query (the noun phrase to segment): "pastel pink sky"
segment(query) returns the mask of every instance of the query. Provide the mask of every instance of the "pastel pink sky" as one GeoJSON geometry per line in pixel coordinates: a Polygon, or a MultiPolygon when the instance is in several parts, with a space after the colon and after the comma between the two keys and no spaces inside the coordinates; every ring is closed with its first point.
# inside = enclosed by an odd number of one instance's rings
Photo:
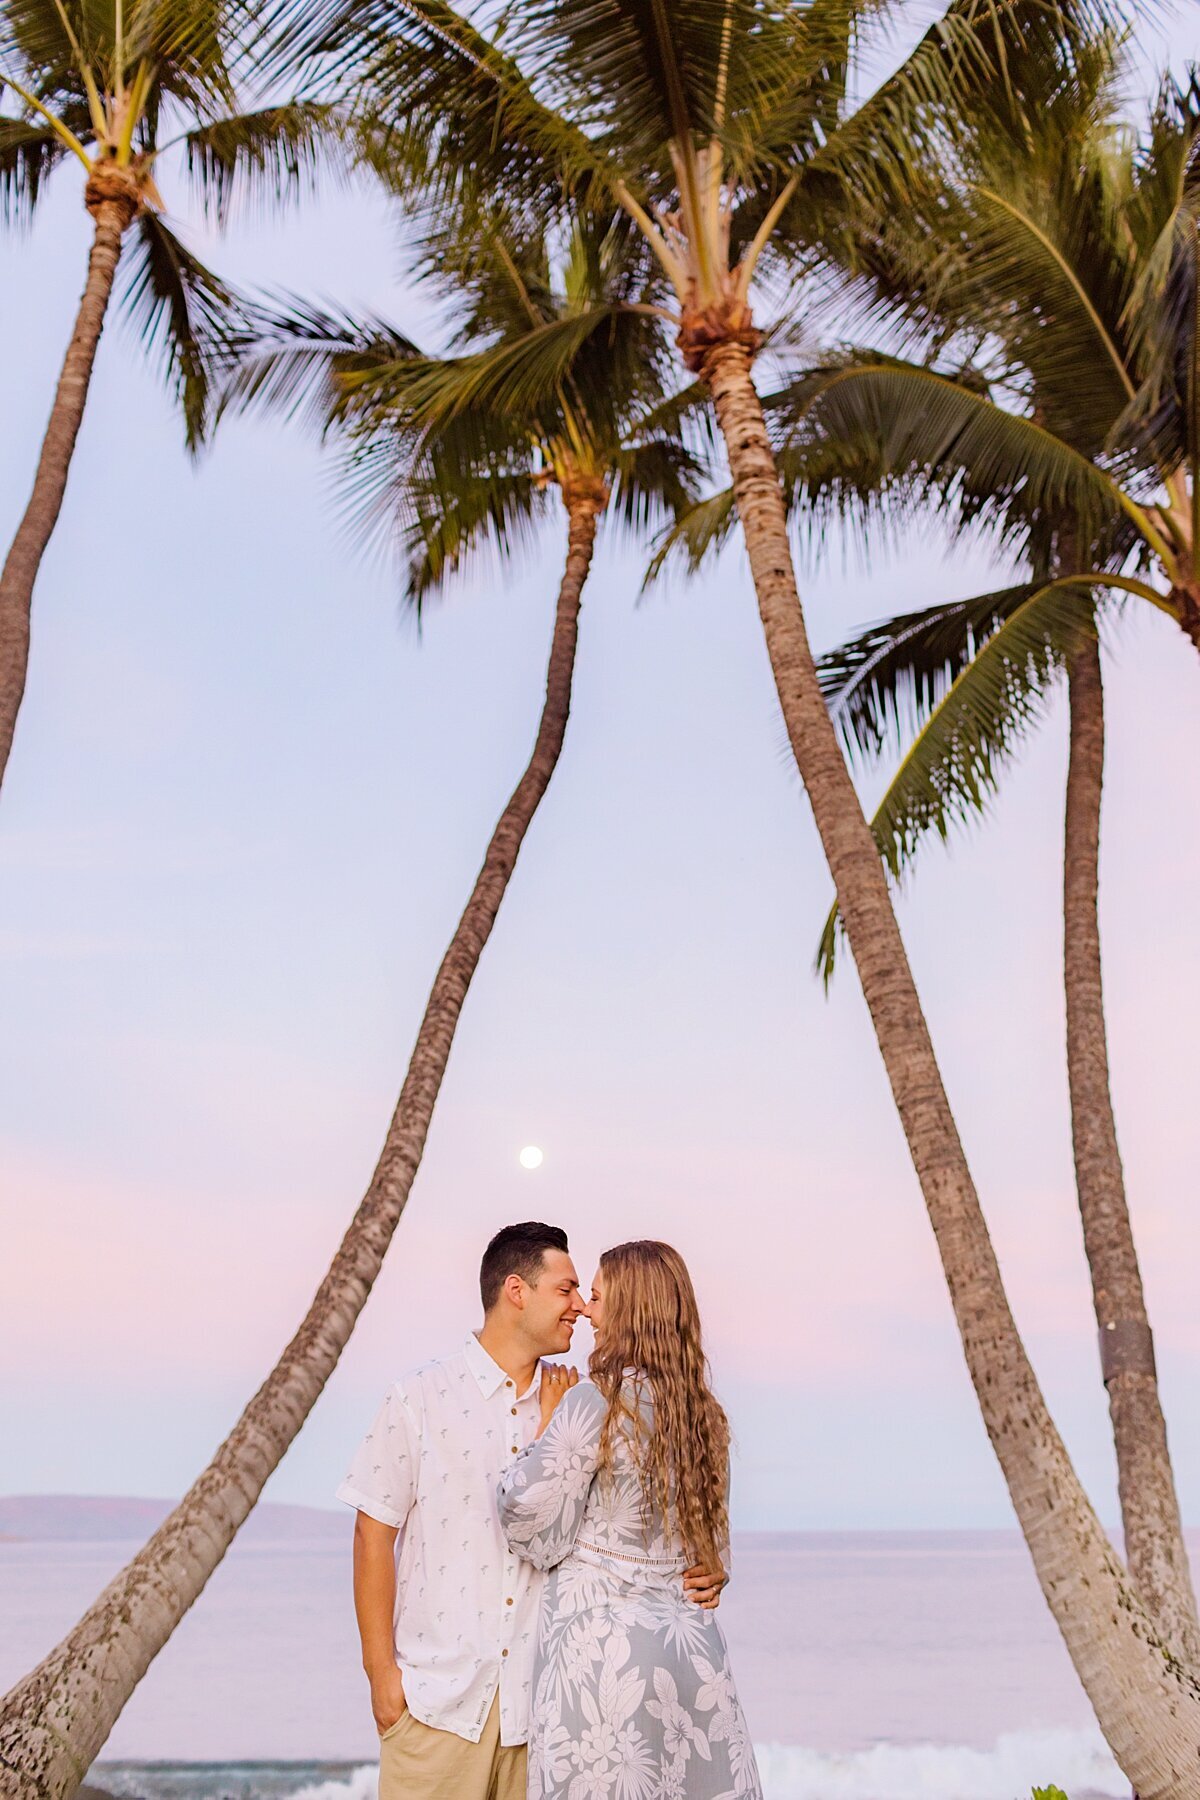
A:
{"type": "MultiPolygon", "coordinates": [[[[28,699],[0,813],[0,1230],[2,1490],[174,1494],[194,1475],[293,1330],[370,1175],[432,973],[534,728],[561,534],[552,530],[513,573],[481,566],[416,633],[398,620],[394,583],[340,537],[320,455],[279,426],[235,426],[195,473],[185,466],[168,409],[121,328],[105,340],[65,513],[42,577],[28,699]]],[[[826,1000],[809,967],[830,892],[803,793],[789,764],[743,559],[732,551],[705,579],[638,600],[639,555],[608,543],[588,591],[570,739],[470,996],[413,1199],[356,1335],[269,1495],[324,1504],[386,1381],[477,1323],[477,1256],[500,1222],[539,1215],[565,1223],[585,1280],[604,1245],[635,1234],[668,1236],[692,1263],[737,1440],[736,1522],[750,1525],[1007,1524],[1010,1514],[964,1370],[933,1244],[849,962],[826,1000]],[[536,1173],[516,1163],[527,1142],[547,1152],[536,1173]]],[[[1013,773],[989,823],[945,852],[931,846],[901,901],[902,925],[1017,1314],[1060,1423],[1106,1519],[1115,1516],[1113,1468],[1072,1189],[1058,936],[1065,723],[1060,703],[1013,773]]],[[[1200,881],[1200,665],[1169,622],[1131,614],[1111,636],[1102,903],[1115,1101],[1185,1509],[1200,1520],[1200,1366],[1196,912],[1200,881]]],[[[3,338],[27,352],[0,365],[1,446],[0,528],[12,530],[80,279],[86,224],[67,183],[28,243],[10,249],[3,338]]],[[[422,319],[393,276],[393,230],[373,198],[354,194],[282,227],[242,226],[219,254],[231,271],[422,319]]],[[[997,570],[929,539],[863,564],[834,547],[801,584],[819,648],[873,617],[981,587],[997,570]]]]}

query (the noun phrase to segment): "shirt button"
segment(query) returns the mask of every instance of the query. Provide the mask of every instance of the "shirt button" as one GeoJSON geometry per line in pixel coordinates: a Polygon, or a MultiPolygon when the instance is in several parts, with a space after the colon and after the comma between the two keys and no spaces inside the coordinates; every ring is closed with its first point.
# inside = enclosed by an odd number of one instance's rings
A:
{"type": "Polygon", "coordinates": [[[502,1657],[506,1658],[509,1652],[507,1647],[502,1649],[501,1654],[502,1657]]]}
{"type": "Polygon", "coordinates": [[[517,1445],[513,1445],[511,1448],[514,1456],[519,1453],[517,1445]]]}
{"type": "Polygon", "coordinates": [[[513,1381],[510,1379],[505,1382],[505,1388],[512,1389],[514,1385],[513,1381]]]}
{"type": "Polygon", "coordinates": [[[512,1406],[511,1411],[512,1415],[515,1416],[517,1415],[517,1406],[512,1406]]]}
{"type": "Polygon", "coordinates": [[[506,1597],[506,1606],[513,1606],[514,1602],[512,1597],[506,1597]]]}

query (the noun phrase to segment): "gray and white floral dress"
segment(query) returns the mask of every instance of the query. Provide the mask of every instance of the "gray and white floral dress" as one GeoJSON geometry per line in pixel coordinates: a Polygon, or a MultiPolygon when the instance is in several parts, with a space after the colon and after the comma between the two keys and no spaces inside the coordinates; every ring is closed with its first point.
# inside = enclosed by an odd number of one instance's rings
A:
{"type": "MultiPolygon", "coordinates": [[[[597,1474],[598,1445],[607,1403],[593,1384],[583,1381],[565,1394],[542,1437],[521,1452],[498,1485],[500,1517],[511,1550],[540,1569],[552,1571],[544,1594],[533,1682],[528,1765],[528,1800],[762,1800],[759,1776],[717,1616],[685,1598],[681,1577],[690,1560],[656,1509],[647,1521],[638,1474],[627,1439],[617,1436],[611,1469],[597,1474]]],[[[649,1401],[643,1401],[643,1415],[651,1426],[649,1401]]]]}

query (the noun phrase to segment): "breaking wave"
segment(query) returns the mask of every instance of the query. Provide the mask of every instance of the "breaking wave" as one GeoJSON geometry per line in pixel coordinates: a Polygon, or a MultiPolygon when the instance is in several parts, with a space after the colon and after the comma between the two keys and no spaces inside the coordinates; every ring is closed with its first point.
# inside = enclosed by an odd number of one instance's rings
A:
{"type": "MultiPolygon", "coordinates": [[[[1118,1800],[1130,1790],[1097,1732],[1059,1729],[1008,1733],[987,1749],[935,1744],[881,1744],[855,1751],[831,1752],[784,1744],[759,1745],[757,1752],[766,1800],[1028,1800],[1033,1786],[1057,1785],[1074,1800],[1118,1800]]],[[[377,1800],[377,1767],[373,1764],[346,1764],[334,1771],[292,1765],[99,1764],[90,1778],[114,1800],[377,1800]]]]}

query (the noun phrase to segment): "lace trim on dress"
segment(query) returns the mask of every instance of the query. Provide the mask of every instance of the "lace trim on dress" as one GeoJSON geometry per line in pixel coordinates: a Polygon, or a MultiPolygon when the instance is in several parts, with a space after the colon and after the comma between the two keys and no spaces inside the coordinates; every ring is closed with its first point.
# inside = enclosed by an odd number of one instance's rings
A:
{"type": "Polygon", "coordinates": [[[678,1555],[671,1557],[659,1557],[639,1556],[613,1550],[577,1539],[574,1548],[578,1550],[586,1550],[617,1560],[641,1565],[668,1568],[683,1568],[686,1564],[686,1559],[678,1555]]]}

